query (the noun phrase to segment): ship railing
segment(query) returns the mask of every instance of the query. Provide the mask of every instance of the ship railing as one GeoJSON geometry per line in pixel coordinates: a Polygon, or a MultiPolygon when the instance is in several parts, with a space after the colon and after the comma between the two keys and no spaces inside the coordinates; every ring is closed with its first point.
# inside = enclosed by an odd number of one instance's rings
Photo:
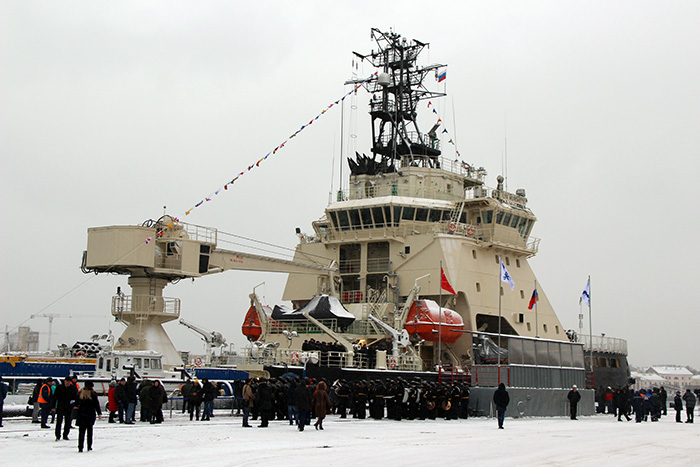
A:
{"type": "MultiPolygon", "coordinates": [[[[627,341],[623,339],[600,336],[592,336],[592,349],[594,352],[613,353],[617,354],[628,355],[627,350],[627,341]]],[[[586,334],[579,334],[579,341],[583,343],[585,353],[591,351],[591,336],[586,334]]]]}
{"type": "Polygon", "coordinates": [[[213,244],[217,244],[217,229],[209,227],[201,226],[194,224],[180,223],[183,227],[186,232],[190,240],[194,240],[198,242],[208,243],[213,244]]]}
{"type": "Polygon", "coordinates": [[[112,305],[111,309],[112,315],[118,318],[124,314],[146,314],[150,315],[157,314],[161,314],[176,317],[180,315],[180,299],[176,298],[165,297],[146,295],[128,295],[120,294],[112,297],[112,305]]]}

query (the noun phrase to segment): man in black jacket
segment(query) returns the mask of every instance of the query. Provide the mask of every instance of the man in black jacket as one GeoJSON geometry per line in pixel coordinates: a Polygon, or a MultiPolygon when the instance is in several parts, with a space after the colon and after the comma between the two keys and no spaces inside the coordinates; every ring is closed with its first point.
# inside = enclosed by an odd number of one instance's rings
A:
{"type": "Polygon", "coordinates": [[[296,388],[293,393],[294,403],[298,410],[298,431],[304,431],[304,426],[310,423],[309,413],[311,408],[312,396],[310,389],[308,387],[308,382],[305,378],[296,388]]]}
{"type": "Polygon", "coordinates": [[[67,441],[71,426],[71,416],[73,408],[78,397],[78,392],[70,377],[66,377],[62,384],[58,385],[54,394],[54,405],[53,410],[56,414],[55,437],[58,442],[61,437],[61,426],[63,422],[63,439],[67,441]]]}
{"type": "Polygon", "coordinates": [[[576,385],[573,385],[572,390],[570,390],[567,396],[570,404],[570,418],[573,420],[577,420],[577,405],[581,398],[581,394],[578,391],[576,385]]]}
{"type": "Polygon", "coordinates": [[[498,428],[503,430],[503,426],[505,415],[506,410],[510,400],[509,395],[505,387],[505,383],[500,383],[497,390],[494,392],[493,401],[496,407],[498,420],[498,428]]]}

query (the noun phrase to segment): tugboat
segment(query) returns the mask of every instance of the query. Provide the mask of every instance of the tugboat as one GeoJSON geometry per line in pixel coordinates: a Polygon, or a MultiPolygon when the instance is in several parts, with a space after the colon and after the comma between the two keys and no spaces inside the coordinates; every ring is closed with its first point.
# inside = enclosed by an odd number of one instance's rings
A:
{"type": "Polygon", "coordinates": [[[312,223],[313,234],[297,231],[300,240],[292,261],[217,248],[217,229],[187,224],[170,215],[135,226],[96,227],[88,230],[88,248],[83,257],[84,272],[128,274],[133,294],[113,296],[112,316],[128,325],[114,350],[156,350],[163,355],[163,366],[169,370],[184,363],[160,324],[180,317],[179,299],[162,297],[167,283],[235,269],[289,273],[283,299],[292,303],[292,307],[262,305],[254,290],[241,330],[251,343],[243,358],[228,363],[246,371],[260,371],[275,376],[291,371],[329,379],[366,379],[419,376],[423,379],[468,378],[473,385],[491,387],[503,381],[510,387],[529,389],[525,398],[540,414],[559,412],[559,408],[545,408],[553,390],[564,391],[574,384],[585,388],[586,376],[583,345],[570,340],[527,261],[538,252],[540,240],[530,235],[537,219],[528,205],[525,189],[508,192],[502,176],[495,177],[496,187],[487,186],[487,170],[462,160],[455,149],[444,155],[440,137],[447,131],[433,104],[446,94],[433,89],[445,78],[446,65],[418,63],[427,43],[372,28],[373,52],[354,55],[376,70],[370,78],[349,80],[345,83],[368,91],[372,138],[369,156],[357,153],[347,160],[350,168],[348,188],[339,190],[320,218],[312,223]],[[435,115],[431,130],[423,134],[418,123],[419,112],[435,115]]]}

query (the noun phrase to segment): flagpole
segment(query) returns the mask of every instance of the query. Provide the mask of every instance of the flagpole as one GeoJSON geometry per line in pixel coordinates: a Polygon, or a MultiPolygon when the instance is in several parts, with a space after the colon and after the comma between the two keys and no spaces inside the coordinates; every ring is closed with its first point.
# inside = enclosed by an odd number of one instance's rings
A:
{"type": "Polygon", "coordinates": [[[501,291],[502,273],[501,268],[502,260],[499,254],[499,265],[498,282],[499,310],[498,333],[498,350],[497,348],[498,356],[498,382],[500,386],[501,380],[501,316],[502,312],[501,307],[501,291]]]}
{"type": "Polygon", "coordinates": [[[535,278],[534,285],[534,289],[536,294],[534,308],[535,306],[536,326],[536,336],[534,337],[538,338],[540,337],[539,335],[538,314],[538,297],[537,286],[537,282],[535,278]]]}
{"type": "Polygon", "coordinates": [[[441,272],[440,274],[441,280],[439,294],[439,308],[438,339],[439,337],[438,344],[438,372],[442,371],[441,370],[441,340],[442,318],[442,302],[441,298],[442,294],[442,278],[443,272],[442,265],[442,261],[440,261],[440,268],[441,272]]]}
{"type": "Polygon", "coordinates": [[[590,274],[588,277],[588,297],[589,319],[589,324],[590,346],[590,367],[591,375],[593,372],[593,355],[592,324],[591,301],[590,274]]]}

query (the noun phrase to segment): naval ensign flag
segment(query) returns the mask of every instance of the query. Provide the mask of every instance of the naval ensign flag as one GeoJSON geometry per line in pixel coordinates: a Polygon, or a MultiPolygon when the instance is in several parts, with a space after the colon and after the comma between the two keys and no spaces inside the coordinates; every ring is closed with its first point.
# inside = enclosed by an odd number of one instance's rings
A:
{"type": "Polygon", "coordinates": [[[501,277],[501,281],[504,282],[508,283],[511,289],[511,291],[514,290],[514,286],[515,286],[513,279],[511,277],[502,261],[500,261],[501,277]]]}
{"type": "Polygon", "coordinates": [[[580,298],[580,302],[582,301],[588,306],[590,306],[590,278],[589,278],[586,285],[584,290],[580,298]]]}

